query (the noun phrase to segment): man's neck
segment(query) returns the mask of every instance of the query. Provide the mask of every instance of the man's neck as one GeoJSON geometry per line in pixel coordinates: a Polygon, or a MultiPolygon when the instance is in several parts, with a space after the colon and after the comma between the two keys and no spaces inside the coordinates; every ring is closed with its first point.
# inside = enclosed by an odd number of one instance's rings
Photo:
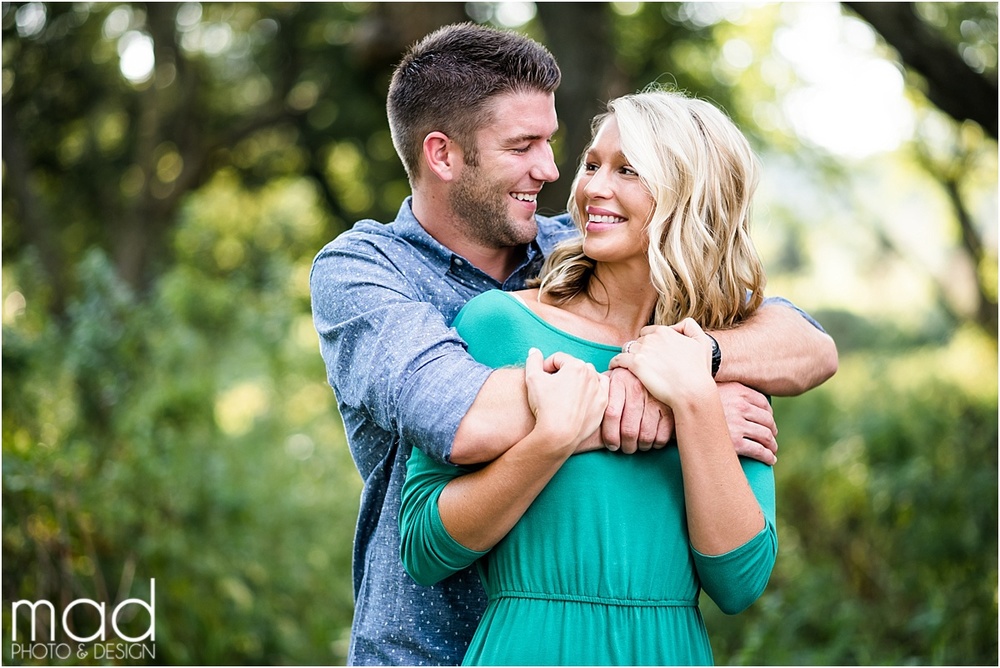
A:
{"type": "Polygon", "coordinates": [[[414,197],[412,201],[413,213],[421,227],[438,242],[470,263],[476,268],[502,283],[517,269],[526,257],[526,245],[498,248],[486,246],[469,237],[464,231],[464,222],[449,212],[435,212],[433,208],[424,206],[414,197]]]}
{"type": "Polygon", "coordinates": [[[451,244],[440,242],[470,262],[473,266],[482,271],[502,284],[510,277],[526,257],[526,246],[521,246],[497,249],[493,248],[485,248],[476,244],[451,244]]]}

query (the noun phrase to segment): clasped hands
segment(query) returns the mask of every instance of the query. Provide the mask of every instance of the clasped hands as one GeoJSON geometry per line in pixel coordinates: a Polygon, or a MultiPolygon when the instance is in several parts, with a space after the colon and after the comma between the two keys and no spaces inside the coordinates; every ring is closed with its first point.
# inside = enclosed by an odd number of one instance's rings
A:
{"type": "MultiPolygon", "coordinates": [[[[576,453],[604,448],[626,454],[665,447],[673,437],[674,427],[673,413],[668,406],[654,397],[632,371],[613,362],[608,371],[598,375],[593,366],[564,353],[556,353],[543,360],[540,352],[533,350],[526,365],[526,379],[529,390],[529,404],[537,419],[544,414],[553,423],[558,420],[560,429],[566,430],[572,423],[579,426],[576,436],[576,453]],[[539,410],[542,404],[562,402],[562,406],[539,410]]],[[[717,387],[736,454],[772,465],[776,462],[777,430],[770,404],[763,394],[738,382],[719,382],[717,387]]],[[[671,327],[651,326],[643,329],[636,343],[662,362],[661,373],[689,372],[691,364],[701,365],[700,352],[691,360],[692,339],[699,342],[710,360],[710,341],[692,320],[671,327]],[[688,359],[672,363],[684,353],[688,359]]]]}

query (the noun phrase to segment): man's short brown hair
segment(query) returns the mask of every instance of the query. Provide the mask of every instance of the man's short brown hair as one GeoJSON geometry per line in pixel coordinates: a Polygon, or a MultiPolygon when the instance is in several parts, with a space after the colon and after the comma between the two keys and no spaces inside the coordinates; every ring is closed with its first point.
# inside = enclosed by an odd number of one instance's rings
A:
{"type": "Polygon", "coordinates": [[[524,91],[554,92],[560,83],[561,73],[553,56],[545,47],[522,35],[469,23],[445,26],[424,37],[407,51],[393,73],[387,97],[387,110],[393,142],[412,184],[419,174],[423,139],[434,130],[444,133],[462,147],[467,163],[477,164],[475,131],[491,122],[488,102],[497,95],[524,91]]]}

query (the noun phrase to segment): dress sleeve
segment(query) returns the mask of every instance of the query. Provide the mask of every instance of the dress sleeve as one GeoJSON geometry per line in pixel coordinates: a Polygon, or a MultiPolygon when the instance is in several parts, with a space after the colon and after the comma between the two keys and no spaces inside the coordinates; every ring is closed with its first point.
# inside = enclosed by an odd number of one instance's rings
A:
{"type": "Polygon", "coordinates": [[[329,381],[341,402],[362,412],[381,428],[423,448],[438,461],[447,461],[457,428],[492,370],[469,356],[463,341],[406,275],[374,242],[349,233],[329,244],[315,259],[309,276],[313,316],[329,381]]]}
{"type": "Polygon", "coordinates": [[[399,514],[400,554],[405,571],[420,585],[432,585],[469,566],[486,553],[468,549],[452,538],[443,525],[438,508],[438,498],[448,482],[467,471],[460,468],[441,464],[432,460],[420,450],[414,450],[407,464],[407,474],[402,493],[401,509],[399,514]]]}
{"type": "Polygon", "coordinates": [[[775,520],[775,487],[772,467],[756,461],[740,457],[741,464],[765,518],[765,526],[760,533],[743,545],[725,554],[709,556],[692,549],[696,569],[703,589],[725,614],[736,614],[746,609],[762,594],[769,580],[777,555],[777,534],[775,520]]]}

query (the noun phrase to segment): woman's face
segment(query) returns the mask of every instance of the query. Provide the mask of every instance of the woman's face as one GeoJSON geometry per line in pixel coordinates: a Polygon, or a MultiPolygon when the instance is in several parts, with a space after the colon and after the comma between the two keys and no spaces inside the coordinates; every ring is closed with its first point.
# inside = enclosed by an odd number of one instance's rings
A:
{"type": "Polygon", "coordinates": [[[645,261],[648,238],[645,229],[654,205],[653,198],[622,152],[618,125],[614,116],[610,116],[602,125],[585,157],[574,195],[576,204],[585,224],[584,251],[587,256],[602,262],[625,261],[638,257],[645,261]]]}

